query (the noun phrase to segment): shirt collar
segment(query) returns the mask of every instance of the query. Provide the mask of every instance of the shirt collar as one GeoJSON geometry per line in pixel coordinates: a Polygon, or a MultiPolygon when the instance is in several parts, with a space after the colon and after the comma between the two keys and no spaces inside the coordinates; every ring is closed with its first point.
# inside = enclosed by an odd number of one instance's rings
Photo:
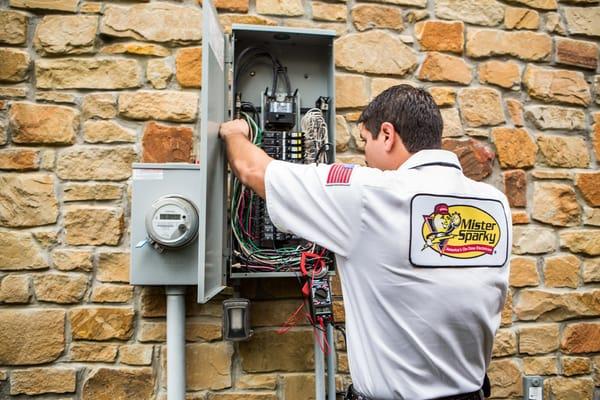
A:
{"type": "Polygon", "coordinates": [[[422,150],[414,154],[398,168],[401,170],[406,170],[428,164],[437,163],[452,164],[462,171],[461,165],[455,153],[446,150],[430,149],[432,150],[422,150]]]}

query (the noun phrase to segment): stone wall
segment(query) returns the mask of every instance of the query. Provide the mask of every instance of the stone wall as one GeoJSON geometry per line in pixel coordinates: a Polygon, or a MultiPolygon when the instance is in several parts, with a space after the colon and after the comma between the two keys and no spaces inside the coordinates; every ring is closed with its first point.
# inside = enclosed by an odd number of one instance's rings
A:
{"type": "MultiPolygon", "coordinates": [[[[168,1],[0,0],[0,325],[0,398],[95,399],[165,399],[165,300],[162,291],[128,286],[131,161],[193,161],[197,153],[201,54],[201,6],[194,0],[168,1]]],[[[399,0],[328,2],[301,0],[216,0],[224,26],[234,22],[325,28],[336,30],[337,144],[340,160],[362,162],[362,144],[355,127],[359,110],[385,88],[402,81],[427,87],[440,105],[445,122],[444,146],[458,153],[468,175],[505,190],[513,207],[514,243],[509,294],[489,371],[495,398],[521,398],[523,374],[545,375],[548,399],[592,399],[600,390],[600,179],[597,163],[600,158],[600,78],[598,74],[599,0],[399,0]]],[[[237,400],[310,399],[313,391],[311,330],[304,324],[280,336],[275,331],[299,305],[297,282],[292,281],[244,282],[241,293],[253,299],[254,339],[236,346],[221,340],[221,300],[231,295],[231,290],[206,305],[196,305],[191,290],[188,301],[188,386],[191,399],[237,400]]],[[[343,340],[337,339],[340,389],[349,381],[343,340]]],[[[336,317],[343,322],[343,308],[337,283],[336,317]]]]}

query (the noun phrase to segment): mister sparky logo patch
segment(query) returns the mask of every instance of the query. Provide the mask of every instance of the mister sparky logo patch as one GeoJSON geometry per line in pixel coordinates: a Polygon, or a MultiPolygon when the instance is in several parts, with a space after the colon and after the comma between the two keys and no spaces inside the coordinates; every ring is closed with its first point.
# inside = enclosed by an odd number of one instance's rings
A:
{"type": "Polygon", "coordinates": [[[459,205],[449,206],[444,203],[438,203],[431,214],[423,216],[424,220],[422,233],[425,243],[422,250],[429,248],[442,255],[457,258],[473,258],[488,254],[493,254],[494,250],[500,239],[500,232],[498,224],[495,219],[484,211],[473,206],[459,205]]]}
{"type": "Polygon", "coordinates": [[[487,266],[501,266],[506,262],[508,251],[507,218],[502,204],[499,200],[420,194],[413,197],[411,204],[411,228],[410,257],[412,265],[426,267],[487,266]]]}

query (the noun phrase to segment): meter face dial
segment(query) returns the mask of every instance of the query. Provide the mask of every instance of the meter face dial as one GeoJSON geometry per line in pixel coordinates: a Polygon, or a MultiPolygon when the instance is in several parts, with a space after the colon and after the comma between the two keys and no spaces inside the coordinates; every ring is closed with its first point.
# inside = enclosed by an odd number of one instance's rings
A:
{"type": "Polygon", "coordinates": [[[155,201],[146,216],[146,228],[150,239],[165,248],[175,248],[182,247],[190,243],[197,237],[199,224],[197,210],[191,202],[184,198],[173,195],[162,197],[155,201]]]}

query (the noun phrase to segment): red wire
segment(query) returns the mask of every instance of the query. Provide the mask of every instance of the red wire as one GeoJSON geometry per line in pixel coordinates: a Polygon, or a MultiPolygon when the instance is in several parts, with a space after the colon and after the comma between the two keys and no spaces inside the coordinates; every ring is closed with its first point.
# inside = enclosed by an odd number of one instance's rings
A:
{"type": "Polygon", "coordinates": [[[299,322],[299,318],[297,316],[300,311],[304,308],[304,301],[287,319],[282,326],[282,327],[277,330],[276,333],[282,335],[286,333],[294,326],[299,322]]]}

